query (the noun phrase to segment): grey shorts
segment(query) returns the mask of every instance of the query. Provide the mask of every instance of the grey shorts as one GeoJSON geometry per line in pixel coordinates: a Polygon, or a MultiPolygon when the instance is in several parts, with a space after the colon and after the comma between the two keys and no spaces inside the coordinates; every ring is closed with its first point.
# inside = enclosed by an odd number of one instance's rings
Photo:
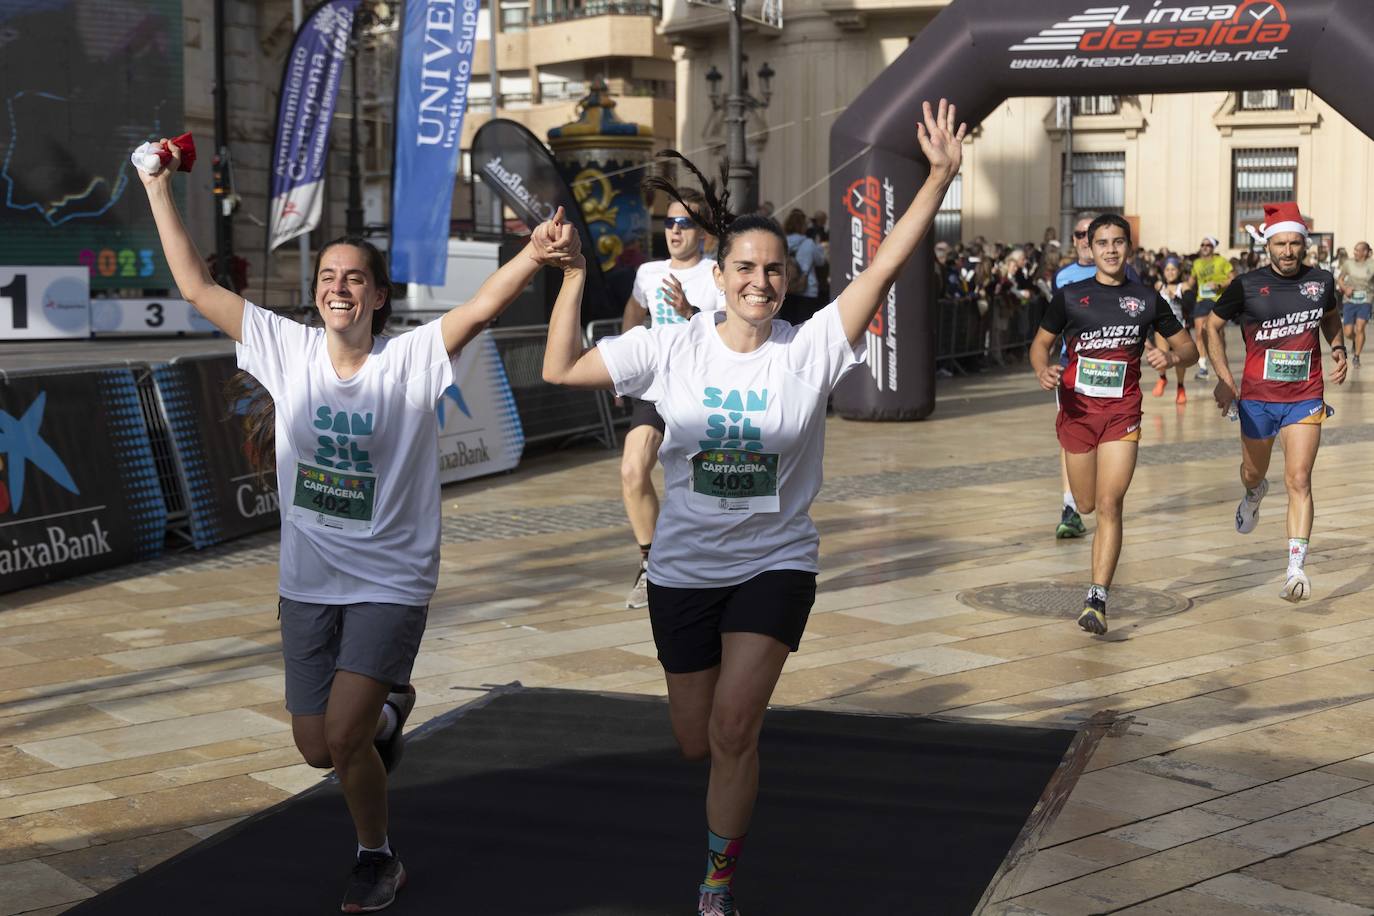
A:
{"type": "Polygon", "coordinates": [[[346,670],[389,684],[407,684],[426,624],[428,607],[373,603],[326,605],[301,602],[283,597],[278,601],[285,672],[286,707],[294,715],[316,715],[325,713],[335,671],[346,670]]]}

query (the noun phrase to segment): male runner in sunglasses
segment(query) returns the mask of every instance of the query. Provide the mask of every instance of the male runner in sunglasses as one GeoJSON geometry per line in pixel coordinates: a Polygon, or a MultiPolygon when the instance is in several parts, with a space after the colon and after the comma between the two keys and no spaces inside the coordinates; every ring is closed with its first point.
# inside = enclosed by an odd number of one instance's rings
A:
{"type": "MultiPolygon", "coordinates": [[[[714,279],[712,262],[701,255],[706,232],[691,219],[682,203],[674,202],[669,206],[663,226],[669,259],[642,263],[637,272],[631,298],[626,302],[623,321],[624,333],[643,323],[647,314],[653,326],[684,323],[697,311],[715,311],[723,306],[723,296],[714,279]]],[[[634,583],[627,597],[626,607],[635,608],[648,606],[646,569],[660,507],[652,476],[664,433],[664,424],[653,404],[635,399],[632,404],[631,427],[625,438],[621,469],[623,502],[641,554],[634,583]]],[[[692,207],[705,214],[706,203],[699,193],[689,188],[682,196],[692,207]]]]}

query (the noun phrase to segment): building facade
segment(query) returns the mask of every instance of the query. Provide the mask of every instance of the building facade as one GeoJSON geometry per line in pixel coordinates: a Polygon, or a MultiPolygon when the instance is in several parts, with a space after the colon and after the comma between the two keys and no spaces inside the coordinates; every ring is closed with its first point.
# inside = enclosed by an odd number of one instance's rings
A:
{"type": "MultiPolygon", "coordinates": [[[[476,131],[494,115],[519,121],[544,140],[550,128],[572,121],[594,78],[603,76],[624,120],[652,126],[657,148],[672,145],[676,136],[674,68],[670,43],[658,30],[662,11],[655,0],[483,0],[461,145],[464,152],[455,181],[452,215],[456,227],[471,219],[473,204],[467,152],[476,131]],[[493,101],[493,82],[500,92],[493,101]]],[[[226,86],[229,109],[229,142],[238,205],[234,217],[234,249],[249,261],[249,296],[275,306],[295,305],[300,299],[299,246],[289,241],[267,257],[264,252],[270,155],[282,68],[294,35],[291,0],[230,0],[225,5],[226,86]]],[[[372,2],[373,19],[358,48],[358,130],[363,220],[372,231],[383,228],[389,219],[393,111],[401,4],[372,2]]],[[[207,167],[214,133],[214,0],[182,0],[185,124],[196,136],[207,167]]],[[[345,67],[334,121],[325,205],[320,227],[310,235],[311,249],[344,233],[347,218],[352,118],[351,74],[345,67]]],[[[214,251],[213,201],[209,168],[198,167],[188,178],[187,223],[203,253],[214,251]]]]}
{"type": "MultiPolygon", "coordinates": [[[[1215,235],[1232,254],[1248,246],[1242,224],[1260,220],[1262,200],[1296,198],[1316,232],[1331,233],[1339,248],[1374,235],[1374,143],[1311,92],[1269,86],[1252,92],[1080,97],[1074,101],[1072,125],[1074,208],[1121,212],[1137,226],[1142,245],[1192,251],[1202,235],[1215,235]]],[[[745,34],[746,72],[767,61],[777,74],[769,107],[750,112],[750,152],[759,162],[760,197],[779,208],[828,209],[829,129],[835,118],[914,38],[947,3],[943,0],[789,0],[784,28],[750,27],[745,34]]],[[[942,237],[1015,241],[1040,240],[1046,227],[1059,227],[1065,136],[1053,98],[1008,99],[977,126],[967,142],[964,167],[936,225],[942,237]]],[[[676,46],[678,144],[704,158],[709,175],[724,144],[723,120],[710,102],[708,73],[726,70],[728,45],[722,10],[681,0],[667,0],[663,30],[676,46]]]]}

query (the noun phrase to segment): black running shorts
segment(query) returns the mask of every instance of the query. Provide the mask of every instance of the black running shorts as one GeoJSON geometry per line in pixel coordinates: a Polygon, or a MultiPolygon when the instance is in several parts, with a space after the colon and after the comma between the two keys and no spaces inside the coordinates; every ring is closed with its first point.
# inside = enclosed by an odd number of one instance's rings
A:
{"type": "Polygon", "coordinates": [[[661,434],[665,432],[665,423],[658,413],[653,403],[631,397],[631,414],[630,425],[631,429],[646,425],[654,427],[661,434]]]}
{"type": "Polygon", "coordinates": [[[797,652],[816,594],[816,573],[784,569],[765,571],[740,584],[722,587],[674,588],[648,583],[650,618],[659,660],[667,672],[683,674],[710,669],[720,664],[722,652],[721,634],[728,632],[752,632],[771,636],[797,652]]]}

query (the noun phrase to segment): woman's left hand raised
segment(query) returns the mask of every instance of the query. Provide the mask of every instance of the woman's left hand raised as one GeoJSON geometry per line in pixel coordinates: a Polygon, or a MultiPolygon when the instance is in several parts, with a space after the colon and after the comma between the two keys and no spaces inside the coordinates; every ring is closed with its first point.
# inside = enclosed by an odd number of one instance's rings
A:
{"type": "Polygon", "coordinates": [[[923,102],[923,123],[918,123],[917,128],[918,141],[922,152],[930,165],[932,175],[939,174],[949,178],[958,173],[962,160],[962,144],[967,131],[967,125],[957,123],[955,106],[942,97],[938,104],[938,109],[933,111],[930,102],[923,102]]]}

